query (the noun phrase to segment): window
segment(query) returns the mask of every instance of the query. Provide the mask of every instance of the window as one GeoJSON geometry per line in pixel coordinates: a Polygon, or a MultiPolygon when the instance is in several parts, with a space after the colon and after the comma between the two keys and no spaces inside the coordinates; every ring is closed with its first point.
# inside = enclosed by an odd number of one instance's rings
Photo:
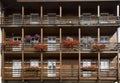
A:
{"type": "Polygon", "coordinates": [[[56,22],[56,13],[48,13],[48,24],[55,24],[56,22]]]}
{"type": "Polygon", "coordinates": [[[13,14],[13,24],[22,24],[22,15],[20,14],[13,14]]]}
{"type": "Polygon", "coordinates": [[[109,37],[107,36],[101,36],[100,41],[102,43],[108,43],[109,41],[109,37]]]}
{"type": "Polygon", "coordinates": [[[21,37],[13,37],[13,40],[21,42],[19,41],[21,41],[21,37]]]}
{"type": "Polygon", "coordinates": [[[48,77],[56,77],[56,61],[50,61],[52,60],[48,61],[48,77]]]}
{"type": "Polygon", "coordinates": [[[39,43],[39,39],[37,38],[32,37],[32,40],[31,38],[30,43],[39,43]]]}
{"type": "MultiPolygon", "coordinates": [[[[91,66],[91,60],[83,60],[83,67],[86,67],[91,66]]],[[[92,72],[90,71],[83,71],[83,77],[90,77],[92,72]]]]}
{"type": "Polygon", "coordinates": [[[30,60],[30,66],[37,67],[39,66],[39,60],[30,60]]]}
{"type": "Polygon", "coordinates": [[[48,51],[56,51],[56,37],[48,37],[48,45],[47,48],[48,46],[48,51]]]}
{"type": "MultiPolygon", "coordinates": [[[[12,47],[12,51],[21,51],[22,47],[22,45],[20,43],[18,46],[14,46],[12,47]]],[[[21,42],[21,37],[13,37],[13,40],[16,41],[21,42]]]]}
{"type": "Polygon", "coordinates": [[[12,68],[13,68],[12,72],[12,76],[15,77],[21,77],[21,61],[19,60],[13,60],[13,64],[12,68]]]}
{"type": "Polygon", "coordinates": [[[107,71],[109,68],[109,60],[107,59],[102,59],[101,62],[100,67],[101,65],[101,71],[107,71]]]}
{"type": "Polygon", "coordinates": [[[38,13],[37,13],[31,13],[30,16],[30,24],[39,24],[39,18],[40,20],[39,15],[38,13]]]}

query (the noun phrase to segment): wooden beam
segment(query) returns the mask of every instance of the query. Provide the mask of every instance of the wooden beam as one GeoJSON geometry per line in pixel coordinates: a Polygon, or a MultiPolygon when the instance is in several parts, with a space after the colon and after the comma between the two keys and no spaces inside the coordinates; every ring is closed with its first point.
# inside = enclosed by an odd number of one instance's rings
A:
{"type": "Polygon", "coordinates": [[[100,78],[100,52],[98,52],[98,74],[97,78],[98,76],[98,82],[100,78]]]}
{"type": "Polygon", "coordinates": [[[78,16],[80,19],[81,15],[81,6],[79,4],[78,9],[78,16]]]}
{"type": "Polygon", "coordinates": [[[98,5],[97,8],[97,14],[99,18],[100,16],[100,5],[98,5]]]}
{"type": "Polygon", "coordinates": [[[120,52],[118,50],[117,62],[117,71],[118,75],[117,78],[118,76],[117,80],[118,78],[118,83],[120,83],[119,81],[120,77],[119,73],[120,75],[120,69],[119,62],[120,52]]]}
{"type": "Polygon", "coordinates": [[[41,5],[40,10],[41,20],[43,17],[43,5],[42,7],[41,5]]]}
{"type": "Polygon", "coordinates": [[[118,4],[117,6],[117,17],[119,17],[120,15],[120,8],[118,4]]]}
{"type": "MultiPolygon", "coordinates": [[[[4,79],[4,62],[5,64],[4,59],[4,49],[2,49],[2,72],[1,70],[2,74],[2,79],[4,79]]],[[[2,43],[5,43],[4,36],[5,38],[4,34],[5,36],[5,31],[3,27],[2,30],[2,43]]]]}
{"type": "Polygon", "coordinates": [[[60,81],[62,81],[62,51],[60,51],[60,81]]]}
{"type": "Polygon", "coordinates": [[[44,70],[43,65],[43,53],[41,53],[41,83],[43,80],[43,73],[44,75],[43,68],[44,70]]]}
{"type": "Polygon", "coordinates": [[[23,47],[24,43],[24,28],[22,28],[22,81],[24,81],[24,69],[23,71],[24,67],[24,47],[23,49],[24,45],[23,47]]]}
{"type": "Polygon", "coordinates": [[[60,6],[60,19],[62,16],[62,6],[60,6]]]}
{"type": "Polygon", "coordinates": [[[79,42],[79,59],[78,63],[79,61],[78,66],[79,67],[78,70],[79,73],[77,74],[79,74],[78,77],[79,82],[81,78],[81,50],[80,52],[81,48],[80,50],[81,38],[81,29],[79,27],[78,32],[79,38],[78,36],[79,42]]]}
{"type": "Polygon", "coordinates": [[[41,28],[41,43],[43,43],[43,28],[41,28]]]}
{"type": "Polygon", "coordinates": [[[98,28],[98,43],[100,43],[100,28],[98,28]]]}

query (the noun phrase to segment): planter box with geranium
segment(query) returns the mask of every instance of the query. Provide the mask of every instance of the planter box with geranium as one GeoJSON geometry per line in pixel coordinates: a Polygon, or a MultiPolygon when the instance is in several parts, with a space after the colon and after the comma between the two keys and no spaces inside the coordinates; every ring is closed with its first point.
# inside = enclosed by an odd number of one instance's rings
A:
{"type": "Polygon", "coordinates": [[[103,51],[101,50],[105,49],[106,45],[104,44],[93,44],[92,46],[92,50],[95,51],[103,51]]]}
{"type": "Polygon", "coordinates": [[[47,45],[45,44],[38,44],[40,43],[36,44],[35,43],[34,47],[36,51],[46,51],[47,49],[47,45]]]}
{"type": "Polygon", "coordinates": [[[64,40],[63,42],[63,46],[66,48],[72,48],[72,50],[75,46],[79,45],[79,44],[78,40],[64,40]]]}
{"type": "Polygon", "coordinates": [[[76,40],[64,40],[63,43],[64,46],[67,47],[71,47],[71,48],[78,45],[80,43],[76,40]]]}
{"type": "Polygon", "coordinates": [[[7,51],[11,51],[13,47],[16,47],[20,45],[20,42],[12,40],[8,40],[10,41],[6,41],[4,45],[5,45],[5,50],[7,51]]]}

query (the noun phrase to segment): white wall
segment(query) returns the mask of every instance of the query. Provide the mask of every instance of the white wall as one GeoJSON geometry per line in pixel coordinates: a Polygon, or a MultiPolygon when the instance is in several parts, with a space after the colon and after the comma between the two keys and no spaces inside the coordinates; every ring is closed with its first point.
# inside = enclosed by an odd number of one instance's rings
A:
{"type": "Polygon", "coordinates": [[[118,27],[118,43],[120,43],[120,27],[118,27]]]}

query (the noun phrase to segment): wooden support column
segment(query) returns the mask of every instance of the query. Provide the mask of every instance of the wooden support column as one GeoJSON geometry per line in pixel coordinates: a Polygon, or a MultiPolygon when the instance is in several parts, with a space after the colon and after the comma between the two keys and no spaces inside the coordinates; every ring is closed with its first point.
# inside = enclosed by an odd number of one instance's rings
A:
{"type": "Polygon", "coordinates": [[[43,28],[41,28],[41,43],[43,43],[43,28]]]}
{"type": "Polygon", "coordinates": [[[100,43],[100,28],[98,28],[98,43],[100,43]]]}
{"type": "Polygon", "coordinates": [[[98,5],[97,8],[97,16],[100,17],[100,5],[98,5]]]}
{"type": "Polygon", "coordinates": [[[62,6],[60,6],[60,19],[62,16],[62,6]]]}
{"type": "Polygon", "coordinates": [[[120,8],[118,4],[117,6],[117,17],[119,17],[120,15],[120,8]]]}
{"type": "Polygon", "coordinates": [[[44,73],[43,68],[44,70],[43,65],[43,53],[41,53],[41,82],[43,82],[43,75],[44,73]]]}
{"type": "Polygon", "coordinates": [[[41,4],[40,11],[40,15],[42,16],[40,16],[42,20],[43,16],[43,6],[41,4]]]}
{"type": "MultiPolygon", "coordinates": [[[[2,78],[4,81],[4,49],[2,49],[2,69],[1,67],[2,71],[1,70],[2,73],[2,78]]],[[[5,39],[4,41],[5,37],[5,31],[3,27],[2,29],[2,43],[5,43],[5,39]]]]}
{"type": "Polygon", "coordinates": [[[81,15],[81,6],[79,4],[78,9],[78,16],[80,19],[81,15]]]}
{"type": "MultiPolygon", "coordinates": [[[[43,53],[41,51],[41,82],[43,82],[43,77],[44,73],[43,68],[44,70],[43,63],[44,63],[43,60],[43,53]]],[[[45,42],[43,40],[43,28],[41,28],[41,43],[45,42]]]]}
{"type": "Polygon", "coordinates": [[[62,38],[62,28],[59,29],[60,42],[60,81],[62,81],[62,52],[61,48],[62,38]]]}
{"type": "Polygon", "coordinates": [[[25,16],[24,10],[24,6],[22,6],[22,22],[24,25],[24,14],[25,16]]]}
{"type": "Polygon", "coordinates": [[[98,82],[100,78],[100,52],[98,52],[98,74],[97,78],[98,76],[98,82]]]}
{"type": "Polygon", "coordinates": [[[118,50],[117,62],[117,72],[118,74],[117,78],[118,76],[117,80],[118,78],[118,83],[120,83],[120,76],[119,73],[120,75],[120,71],[119,68],[120,70],[119,66],[120,68],[119,63],[120,52],[118,50]]]}
{"type": "Polygon", "coordinates": [[[24,67],[24,28],[22,28],[22,80],[24,83],[24,69],[23,71],[24,67]]]}
{"type": "Polygon", "coordinates": [[[79,42],[79,59],[78,63],[79,61],[78,66],[78,75],[79,73],[78,78],[79,82],[81,78],[81,51],[80,47],[81,41],[81,29],[79,27],[78,32],[79,38],[78,36],[79,42]]]}

